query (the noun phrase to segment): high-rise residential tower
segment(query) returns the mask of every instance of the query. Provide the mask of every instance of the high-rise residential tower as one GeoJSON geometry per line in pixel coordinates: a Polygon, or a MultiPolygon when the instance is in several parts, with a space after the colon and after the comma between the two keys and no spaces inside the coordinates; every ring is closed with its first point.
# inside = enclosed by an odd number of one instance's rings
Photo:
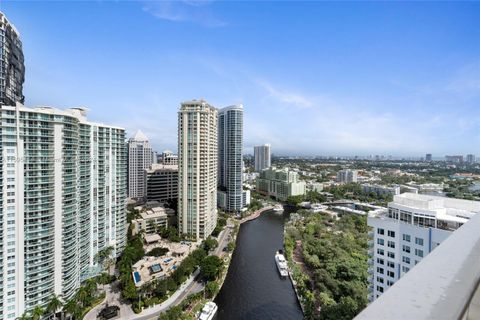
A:
{"type": "Polygon", "coordinates": [[[264,144],[266,145],[259,146],[255,146],[254,149],[254,161],[255,171],[260,172],[265,169],[269,168],[271,165],[271,148],[270,144],[264,144]]]}
{"type": "Polygon", "coordinates": [[[218,185],[219,189],[218,196],[218,203],[220,207],[230,212],[240,212],[243,206],[243,181],[242,166],[243,144],[243,105],[235,105],[224,108],[219,111],[218,120],[218,185]]]}
{"type": "Polygon", "coordinates": [[[97,264],[94,257],[101,250],[111,246],[115,256],[119,256],[125,246],[126,238],[126,218],[125,211],[126,189],[126,154],[124,129],[86,121],[86,109],[76,108],[63,111],[48,107],[28,108],[18,104],[14,106],[0,106],[0,149],[2,160],[0,167],[1,188],[0,199],[0,223],[4,225],[0,230],[0,242],[3,252],[0,256],[0,295],[3,307],[0,311],[0,319],[15,319],[25,311],[29,312],[37,305],[45,307],[55,293],[65,300],[72,298],[81,281],[98,273],[102,269],[97,264]]]}
{"type": "Polygon", "coordinates": [[[0,105],[15,105],[16,102],[24,103],[23,86],[25,73],[24,58],[22,48],[22,44],[19,33],[13,25],[8,20],[4,14],[0,11],[0,55],[1,59],[0,72],[0,105]]]}
{"type": "Polygon", "coordinates": [[[128,140],[128,197],[135,199],[142,199],[146,196],[145,191],[145,170],[150,168],[153,162],[153,152],[147,137],[139,130],[128,140]]]}
{"type": "Polygon", "coordinates": [[[430,162],[432,161],[432,154],[426,154],[425,161],[430,162]]]}
{"type": "Polygon", "coordinates": [[[192,237],[204,239],[210,235],[216,226],[217,216],[217,175],[218,153],[218,110],[203,100],[194,100],[182,103],[178,116],[178,138],[179,192],[178,207],[179,231],[192,237]]]}
{"type": "Polygon", "coordinates": [[[470,164],[471,164],[475,163],[476,159],[476,158],[474,154],[468,154],[466,157],[466,162],[470,164]]]}

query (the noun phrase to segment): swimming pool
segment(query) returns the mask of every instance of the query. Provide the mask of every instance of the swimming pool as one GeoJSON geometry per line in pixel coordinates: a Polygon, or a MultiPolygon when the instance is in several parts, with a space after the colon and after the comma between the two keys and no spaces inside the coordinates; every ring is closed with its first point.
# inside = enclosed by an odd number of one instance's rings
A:
{"type": "Polygon", "coordinates": [[[156,273],[161,271],[163,270],[161,266],[159,265],[161,264],[154,264],[150,266],[150,267],[152,273],[156,273]]]}
{"type": "Polygon", "coordinates": [[[133,277],[135,284],[141,281],[141,277],[138,271],[134,271],[136,272],[133,272],[133,277]]]}

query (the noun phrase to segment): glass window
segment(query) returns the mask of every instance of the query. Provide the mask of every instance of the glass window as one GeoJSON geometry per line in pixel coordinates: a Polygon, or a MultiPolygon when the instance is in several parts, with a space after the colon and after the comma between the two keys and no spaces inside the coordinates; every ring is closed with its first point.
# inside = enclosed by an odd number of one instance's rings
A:
{"type": "Polygon", "coordinates": [[[383,235],[384,235],[384,229],[380,228],[377,228],[377,233],[383,235]]]}
{"type": "Polygon", "coordinates": [[[377,239],[377,244],[382,245],[384,245],[384,240],[380,238],[377,239]]]}
{"type": "Polygon", "coordinates": [[[388,247],[393,248],[395,248],[395,242],[391,241],[388,241],[388,247]]]}
{"type": "Polygon", "coordinates": [[[388,230],[388,236],[391,237],[395,237],[395,232],[393,231],[388,230]]]}
{"type": "Polygon", "coordinates": [[[391,252],[387,252],[389,253],[387,254],[389,258],[393,258],[394,260],[395,256],[395,253],[391,252]]]}
{"type": "Polygon", "coordinates": [[[403,245],[402,248],[403,252],[410,253],[410,246],[403,245]]]}
{"type": "Polygon", "coordinates": [[[415,249],[415,255],[417,255],[419,257],[423,257],[423,250],[417,249],[415,249]]]}
{"type": "Polygon", "coordinates": [[[409,264],[410,264],[410,258],[405,256],[402,256],[402,262],[409,264]]]}
{"type": "Polygon", "coordinates": [[[415,241],[415,242],[418,246],[419,245],[423,246],[424,242],[422,238],[417,238],[416,236],[415,241]]]}

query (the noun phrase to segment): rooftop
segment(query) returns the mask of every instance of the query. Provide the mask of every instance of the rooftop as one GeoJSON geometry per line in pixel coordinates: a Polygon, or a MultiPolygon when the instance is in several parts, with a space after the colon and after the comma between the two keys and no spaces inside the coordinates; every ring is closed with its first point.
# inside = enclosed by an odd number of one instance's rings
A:
{"type": "Polygon", "coordinates": [[[130,138],[130,141],[148,141],[148,139],[144,133],[140,130],[136,130],[138,131],[130,138]]]}
{"type": "Polygon", "coordinates": [[[152,164],[150,168],[145,171],[148,173],[153,173],[156,171],[178,171],[178,165],[174,165],[156,164],[152,164]]]}

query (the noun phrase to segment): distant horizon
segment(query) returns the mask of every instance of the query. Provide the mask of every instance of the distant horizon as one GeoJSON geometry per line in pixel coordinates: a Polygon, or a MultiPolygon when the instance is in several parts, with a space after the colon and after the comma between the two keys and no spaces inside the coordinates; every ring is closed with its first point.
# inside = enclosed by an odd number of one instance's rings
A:
{"type": "Polygon", "coordinates": [[[255,2],[255,7],[249,2],[194,1],[66,2],[2,2],[0,8],[19,31],[23,45],[26,68],[24,92],[27,106],[50,105],[63,109],[72,106],[88,106],[90,120],[125,127],[129,138],[138,128],[145,133],[156,150],[177,150],[177,112],[182,101],[203,98],[218,108],[240,103],[244,105],[244,136],[246,154],[256,145],[269,141],[275,154],[312,156],[322,154],[395,155],[399,157],[422,157],[426,153],[439,155],[476,153],[472,151],[480,142],[480,2],[443,3],[366,2],[352,3],[302,2],[255,2]]]}

